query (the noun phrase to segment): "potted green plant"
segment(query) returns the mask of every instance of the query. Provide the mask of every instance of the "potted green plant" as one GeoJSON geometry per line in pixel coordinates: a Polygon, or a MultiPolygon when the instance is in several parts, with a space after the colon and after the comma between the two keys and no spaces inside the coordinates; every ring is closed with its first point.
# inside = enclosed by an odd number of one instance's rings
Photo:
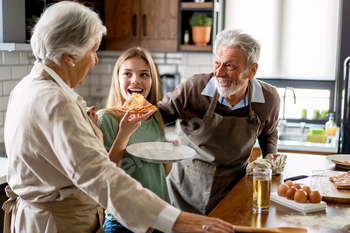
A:
{"type": "Polygon", "coordinates": [[[192,31],[192,39],[195,44],[200,46],[204,46],[208,44],[210,40],[211,29],[212,23],[212,18],[203,13],[196,13],[190,18],[189,23],[191,27],[192,31]]]}

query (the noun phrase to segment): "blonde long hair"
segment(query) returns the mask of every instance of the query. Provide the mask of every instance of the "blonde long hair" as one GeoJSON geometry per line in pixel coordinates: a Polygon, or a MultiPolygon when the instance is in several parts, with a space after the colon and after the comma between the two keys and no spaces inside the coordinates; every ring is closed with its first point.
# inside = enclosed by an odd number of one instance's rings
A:
{"type": "MultiPolygon", "coordinates": [[[[157,69],[155,64],[150,54],[146,48],[140,47],[132,47],[123,52],[118,59],[114,68],[110,90],[107,100],[105,108],[111,110],[116,113],[116,115],[110,114],[114,117],[119,120],[123,117],[117,110],[125,103],[125,99],[122,94],[119,79],[119,74],[120,68],[125,61],[131,58],[140,58],[144,60],[149,66],[151,75],[152,83],[151,87],[150,92],[146,99],[152,104],[158,107],[158,103],[162,98],[160,81],[157,69]]],[[[157,111],[161,132],[164,140],[165,139],[164,126],[164,122],[162,117],[159,111],[157,111]]]]}

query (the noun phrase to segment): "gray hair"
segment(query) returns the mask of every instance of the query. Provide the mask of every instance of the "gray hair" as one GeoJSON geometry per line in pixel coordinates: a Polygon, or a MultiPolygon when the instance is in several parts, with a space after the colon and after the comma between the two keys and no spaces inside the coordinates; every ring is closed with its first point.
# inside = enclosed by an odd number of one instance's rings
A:
{"type": "Polygon", "coordinates": [[[222,44],[226,46],[232,47],[239,46],[241,47],[245,54],[246,59],[245,62],[245,68],[249,67],[253,64],[258,62],[261,48],[261,43],[250,35],[246,33],[239,29],[234,30],[230,29],[226,29],[217,34],[216,39],[214,44],[215,50],[216,50],[218,46],[222,44]]]}
{"type": "Polygon", "coordinates": [[[33,53],[37,60],[50,60],[60,66],[60,61],[63,54],[67,53],[75,59],[78,60],[82,59],[87,51],[92,48],[96,43],[101,41],[107,30],[100,19],[98,14],[89,8],[79,3],[70,1],[63,1],[49,6],[41,16],[34,28],[30,43],[33,51],[33,53]]]}

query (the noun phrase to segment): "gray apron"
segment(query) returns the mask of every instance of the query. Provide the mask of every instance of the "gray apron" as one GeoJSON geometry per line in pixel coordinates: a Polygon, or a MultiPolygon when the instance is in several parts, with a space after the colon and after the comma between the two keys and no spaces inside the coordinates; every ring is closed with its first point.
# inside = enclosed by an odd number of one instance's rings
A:
{"type": "Polygon", "coordinates": [[[173,205],[181,210],[206,215],[210,212],[233,187],[245,173],[245,169],[254,144],[258,136],[258,130],[261,124],[259,117],[255,113],[252,109],[251,102],[251,87],[249,82],[248,89],[248,96],[249,116],[243,117],[236,117],[232,116],[224,117],[214,112],[218,101],[219,95],[216,90],[209,107],[203,119],[197,121],[197,128],[187,136],[182,129],[179,135],[179,140],[182,145],[186,145],[196,150],[196,155],[192,158],[174,164],[168,179],[169,194],[173,205]]]}

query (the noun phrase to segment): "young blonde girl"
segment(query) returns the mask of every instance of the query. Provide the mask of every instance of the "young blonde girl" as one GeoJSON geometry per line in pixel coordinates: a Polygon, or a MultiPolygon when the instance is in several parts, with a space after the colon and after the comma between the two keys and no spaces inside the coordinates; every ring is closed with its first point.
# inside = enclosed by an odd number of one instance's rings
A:
{"type": "MultiPolygon", "coordinates": [[[[114,69],[110,92],[105,109],[99,110],[98,115],[99,119],[98,124],[102,131],[104,136],[104,145],[108,151],[112,148],[118,152],[110,155],[110,159],[141,183],[144,187],[149,189],[155,193],[164,200],[170,203],[166,182],[166,175],[170,172],[171,164],[163,164],[151,163],[142,161],[126,152],[125,148],[131,144],[145,142],[164,141],[164,124],[158,110],[156,113],[152,112],[142,115],[133,115],[128,112],[124,116],[117,111],[133,93],[138,93],[142,95],[152,104],[156,106],[161,97],[161,92],[158,74],[156,67],[149,53],[145,48],[139,47],[134,47],[127,50],[121,55],[117,61],[114,69]],[[134,123],[134,119],[144,118],[143,122],[134,123]]],[[[121,225],[116,218],[106,211],[106,220],[104,224],[104,229],[106,233],[111,232],[131,232],[121,225]]]]}

